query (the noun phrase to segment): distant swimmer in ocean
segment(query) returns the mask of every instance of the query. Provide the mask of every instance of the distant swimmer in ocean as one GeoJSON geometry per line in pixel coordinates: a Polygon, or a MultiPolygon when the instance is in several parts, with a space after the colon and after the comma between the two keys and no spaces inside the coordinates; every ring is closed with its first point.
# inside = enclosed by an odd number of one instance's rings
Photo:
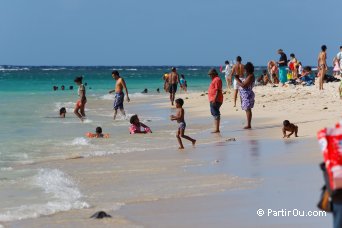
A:
{"type": "Polygon", "coordinates": [[[53,86],[53,90],[56,91],[58,90],[58,86],[53,86]]]}
{"type": "Polygon", "coordinates": [[[130,119],[130,121],[131,125],[129,129],[131,135],[132,134],[137,134],[141,133],[144,134],[148,133],[152,133],[151,129],[146,125],[140,122],[138,115],[133,115],[130,119]]]}
{"type": "Polygon", "coordinates": [[[109,138],[109,134],[103,134],[102,132],[102,128],[100,127],[96,127],[95,134],[90,132],[86,133],[86,136],[89,138],[109,138]]]}
{"type": "Polygon", "coordinates": [[[294,133],[295,133],[295,137],[298,137],[297,132],[298,134],[298,126],[291,123],[290,122],[289,120],[284,120],[283,122],[283,126],[282,130],[283,134],[283,138],[288,137],[286,138],[290,138],[290,136],[294,133]],[[288,132],[289,130],[290,134],[286,135],[287,130],[288,132]]]}
{"type": "Polygon", "coordinates": [[[111,93],[115,92],[115,98],[113,106],[114,112],[114,121],[116,118],[118,108],[119,109],[124,117],[126,117],[125,110],[124,112],[124,107],[123,102],[124,104],[124,98],[125,94],[123,93],[123,89],[125,90],[127,98],[127,102],[130,102],[130,100],[127,87],[124,79],[120,77],[120,76],[119,72],[115,70],[116,71],[112,71],[112,76],[116,81],[115,89],[108,92],[111,93]]]}
{"type": "Polygon", "coordinates": [[[160,89],[158,87],[156,91],[158,92],[156,93],[160,93],[160,89]]]}
{"type": "Polygon", "coordinates": [[[65,86],[63,84],[61,87],[61,90],[65,90],[65,86]]]}
{"type": "Polygon", "coordinates": [[[66,108],[64,107],[62,107],[59,111],[60,118],[65,118],[66,112],[66,108]]]}
{"type": "Polygon", "coordinates": [[[146,88],[140,93],[147,94],[148,93],[148,89],[146,88]]]}
{"type": "Polygon", "coordinates": [[[192,142],[193,147],[194,146],[196,142],[196,140],[184,134],[185,132],[186,127],[185,118],[184,120],[185,113],[183,108],[184,100],[180,98],[179,98],[175,101],[177,110],[176,115],[171,115],[170,117],[171,121],[172,121],[176,120],[179,125],[176,137],[177,137],[179,145],[180,146],[179,149],[184,149],[184,147],[181,138],[184,138],[192,142]]]}
{"type": "Polygon", "coordinates": [[[81,75],[80,77],[76,77],[74,81],[79,87],[78,89],[78,93],[79,99],[76,103],[76,105],[74,111],[75,114],[82,122],[86,116],[85,113],[85,104],[87,103],[85,86],[82,83],[83,78],[81,75]]]}
{"type": "Polygon", "coordinates": [[[175,95],[177,91],[177,87],[180,82],[179,76],[175,67],[172,67],[171,71],[168,77],[169,90],[170,96],[171,105],[173,106],[174,105],[175,95]]]}

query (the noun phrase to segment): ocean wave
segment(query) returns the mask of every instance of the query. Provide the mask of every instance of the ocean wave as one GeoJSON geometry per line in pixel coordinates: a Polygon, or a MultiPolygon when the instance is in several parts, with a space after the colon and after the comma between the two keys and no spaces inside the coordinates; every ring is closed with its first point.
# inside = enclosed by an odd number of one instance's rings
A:
{"type": "MultiPolygon", "coordinates": [[[[114,93],[112,94],[106,94],[99,97],[100,99],[105,100],[113,100],[115,99],[115,95],[114,93]]],[[[144,97],[148,96],[152,96],[154,95],[150,95],[141,93],[132,93],[134,94],[129,94],[129,97],[132,98],[144,97]]]]}
{"type": "Polygon", "coordinates": [[[138,69],[134,68],[129,68],[124,70],[128,71],[138,71],[138,69]]]}
{"type": "Polygon", "coordinates": [[[148,150],[144,148],[136,148],[132,147],[134,148],[117,148],[116,150],[110,151],[95,151],[87,152],[83,154],[82,155],[82,156],[87,157],[99,157],[111,155],[116,154],[121,154],[135,152],[142,152],[148,150]]]}
{"type": "Polygon", "coordinates": [[[114,94],[106,94],[99,97],[99,98],[103,100],[114,100],[115,96],[114,94]]]}
{"type": "Polygon", "coordinates": [[[116,69],[116,68],[111,69],[113,70],[122,71],[124,69],[120,68],[116,69]]]}
{"type": "Polygon", "coordinates": [[[54,109],[55,112],[59,112],[60,108],[65,107],[68,114],[69,113],[73,113],[74,107],[76,103],[72,102],[55,102],[54,105],[55,106],[54,109]]]}
{"type": "Polygon", "coordinates": [[[0,71],[29,71],[30,69],[26,67],[22,68],[0,68],[0,71]]]}
{"type": "Polygon", "coordinates": [[[71,142],[67,143],[64,144],[70,146],[85,146],[90,144],[90,143],[89,139],[82,137],[78,137],[74,139],[71,142]]]}
{"type": "Polygon", "coordinates": [[[0,215],[0,221],[5,222],[9,221],[20,220],[30,218],[36,218],[43,215],[49,215],[54,214],[61,211],[66,211],[74,209],[78,209],[89,208],[89,204],[81,200],[83,196],[77,187],[77,186],[71,177],[61,171],[57,169],[41,169],[38,173],[33,179],[33,184],[38,187],[42,188],[47,195],[52,196],[53,199],[48,201],[46,204],[40,204],[22,205],[18,207],[12,208],[4,213],[0,215]]]}
{"type": "Polygon", "coordinates": [[[193,71],[198,71],[200,69],[194,68],[189,68],[186,70],[193,71]]]}
{"type": "Polygon", "coordinates": [[[0,170],[3,171],[11,171],[14,169],[11,167],[2,167],[0,170]]]}
{"type": "Polygon", "coordinates": [[[55,71],[64,70],[67,68],[44,68],[40,70],[44,71],[55,71]]]}

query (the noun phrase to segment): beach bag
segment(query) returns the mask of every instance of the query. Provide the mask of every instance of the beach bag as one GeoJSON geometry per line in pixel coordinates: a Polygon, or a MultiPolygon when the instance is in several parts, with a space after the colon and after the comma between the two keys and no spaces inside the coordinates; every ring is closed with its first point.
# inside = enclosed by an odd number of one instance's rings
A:
{"type": "Polygon", "coordinates": [[[292,73],[290,72],[287,73],[287,78],[288,80],[292,79],[292,73]]]}
{"type": "Polygon", "coordinates": [[[341,121],[332,128],[326,128],[319,131],[317,135],[320,146],[321,151],[323,155],[325,166],[325,171],[327,175],[327,179],[326,183],[332,191],[342,189],[342,132],[341,121]]]}
{"type": "Polygon", "coordinates": [[[323,211],[328,212],[332,212],[332,204],[330,195],[327,189],[325,184],[322,188],[322,191],[320,199],[317,205],[318,208],[323,211]]]}
{"type": "Polygon", "coordinates": [[[326,165],[323,161],[320,165],[320,167],[322,171],[325,184],[322,188],[321,190],[322,192],[318,203],[317,206],[320,210],[328,212],[332,212],[332,206],[331,191],[329,183],[329,178],[326,171],[326,165]]]}

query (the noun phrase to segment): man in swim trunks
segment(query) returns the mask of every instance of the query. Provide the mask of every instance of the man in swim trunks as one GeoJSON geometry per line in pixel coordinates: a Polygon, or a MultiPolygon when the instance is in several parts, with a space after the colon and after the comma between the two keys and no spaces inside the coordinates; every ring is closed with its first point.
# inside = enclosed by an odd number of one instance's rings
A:
{"type": "Polygon", "coordinates": [[[322,45],[321,47],[321,51],[318,57],[318,64],[317,69],[319,70],[318,74],[319,80],[319,90],[323,90],[323,81],[326,73],[328,69],[326,61],[327,56],[326,53],[327,48],[326,45],[322,45]]]}
{"type": "Polygon", "coordinates": [[[118,71],[113,71],[112,74],[112,76],[116,81],[115,89],[108,92],[111,93],[115,92],[115,98],[113,107],[114,111],[114,120],[116,119],[117,111],[119,108],[123,116],[127,116],[125,114],[123,103],[124,103],[124,98],[125,94],[123,93],[123,89],[125,90],[127,97],[127,102],[131,101],[130,100],[128,93],[128,90],[126,86],[125,80],[122,78],[120,76],[118,71]]]}
{"type": "MultiPolygon", "coordinates": [[[[240,78],[242,79],[244,76],[245,71],[244,69],[244,65],[242,63],[242,58],[239,56],[237,56],[236,59],[236,63],[233,67],[231,71],[229,77],[231,82],[234,75],[234,78],[236,75],[240,78]]],[[[233,97],[234,107],[236,107],[236,104],[239,87],[236,80],[235,79],[233,83],[234,93],[233,97]]]]}
{"type": "Polygon", "coordinates": [[[175,67],[172,67],[172,68],[167,80],[168,80],[169,87],[170,99],[172,107],[174,105],[175,95],[177,90],[177,86],[180,81],[179,76],[175,67]]]}

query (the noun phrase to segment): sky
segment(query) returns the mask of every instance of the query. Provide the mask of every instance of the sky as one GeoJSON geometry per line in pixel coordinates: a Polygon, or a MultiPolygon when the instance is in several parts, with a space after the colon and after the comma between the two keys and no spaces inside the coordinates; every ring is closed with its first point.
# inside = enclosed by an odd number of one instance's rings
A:
{"type": "Polygon", "coordinates": [[[341,17],[342,1],[338,0],[174,0],[28,0],[1,0],[0,27],[0,65],[23,65],[102,66],[167,65],[202,65],[207,66],[222,65],[226,59],[231,60],[240,55],[244,62],[250,61],[257,65],[266,65],[268,60],[280,58],[275,52],[281,47],[287,54],[293,53],[305,65],[315,65],[321,45],[326,44],[328,48],[328,63],[332,62],[332,58],[338,51],[342,41],[341,17]]]}

